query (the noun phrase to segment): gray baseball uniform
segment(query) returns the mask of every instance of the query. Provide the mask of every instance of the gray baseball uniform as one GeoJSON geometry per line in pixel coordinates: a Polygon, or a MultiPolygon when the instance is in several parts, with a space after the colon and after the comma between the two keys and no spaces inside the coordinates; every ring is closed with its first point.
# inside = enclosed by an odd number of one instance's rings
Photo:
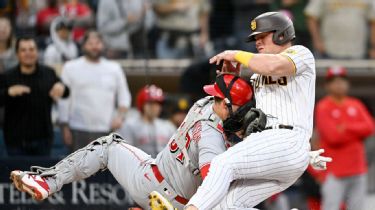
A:
{"type": "MultiPolygon", "coordinates": [[[[148,205],[148,196],[150,192],[155,190],[160,192],[171,201],[179,210],[196,191],[202,180],[200,174],[194,175],[189,167],[184,166],[185,157],[176,143],[176,133],[170,140],[167,147],[159,153],[156,159],[153,159],[147,154],[141,150],[127,143],[119,136],[115,134],[110,134],[94,141],[90,144],[67,157],[50,169],[32,168],[32,171],[39,171],[40,175],[45,177],[50,189],[51,194],[61,189],[63,185],[86,178],[101,170],[108,168],[116,179],[130,194],[135,201],[142,207],[147,209],[148,205]]],[[[201,120],[193,124],[185,134],[185,145],[192,164],[196,165],[200,168],[210,163],[215,156],[225,151],[229,143],[224,140],[223,133],[218,129],[211,126],[210,121],[201,120]]],[[[212,97],[208,104],[202,107],[199,112],[203,118],[211,119],[214,118],[219,119],[212,108],[213,102],[212,97]]],[[[222,126],[222,121],[218,120],[218,128],[222,126]]]]}

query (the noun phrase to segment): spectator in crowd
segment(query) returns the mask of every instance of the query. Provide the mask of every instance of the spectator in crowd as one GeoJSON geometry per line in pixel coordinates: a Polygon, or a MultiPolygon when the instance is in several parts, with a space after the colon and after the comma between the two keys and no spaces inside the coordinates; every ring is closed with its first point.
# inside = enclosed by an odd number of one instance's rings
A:
{"type": "Polygon", "coordinates": [[[74,41],[78,42],[81,41],[81,40],[85,33],[86,29],[87,28],[91,27],[93,25],[93,21],[94,19],[93,14],[90,8],[87,4],[83,3],[78,0],[68,0],[65,4],[62,9],[62,14],[68,18],[68,20],[72,22],[74,27],[73,30],[73,37],[74,41]]]}
{"type": "MultiPolygon", "coordinates": [[[[4,17],[0,17],[0,74],[13,67],[18,63],[16,55],[12,46],[13,38],[12,31],[12,27],[10,22],[8,18],[4,17]]],[[[0,126],[1,128],[3,124],[4,114],[4,107],[0,107],[0,126]]]]}
{"type": "Polygon", "coordinates": [[[236,39],[236,49],[244,50],[249,51],[256,51],[255,43],[244,44],[244,41],[248,35],[249,32],[250,22],[253,18],[265,12],[270,11],[270,4],[273,0],[233,0],[234,12],[233,33],[236,39]],[[249,27],[243,27],[248,25],[249,27]]]}
{"type": "Polygon", "coordinates": [[[173,125],[166,120],[159,119],[159,116],[162,110],[162,106],[161,104],[164,100],[164,95],[162,89],[154,85],[144,86],[137,94],[136,103],[137,107],[140,112],[140,117],[136,118],[127,119],[123,126],[119,132],[124,138],[134,146],[141,149],[155,158],[158,153],[165,147],[169,140],[172,136],[176,129],[173,125]]]}
{"type": "Polygon", "coordinates": [[[201,98],[206,96],[204,92],[201,87],[215,80],[216,76],[217,76],[216,72],[218,68],[214,65],[209,64],[206,59],[202,59],[194,62],[185,69],[181,76],[179,83],[180,87],[179,89],[183,94],[188,94],[192,101],[196,101],[201,98]]]}
{"type": "Polygon", "coordinates": [[[103,41],[99,33],[95,31],[88,31],[83,38],[82,49],[84,56],[78,58],[65,63],[62,72],[62,80],[68,85],[71,90],[71,94],[68,100],[61,102],[59,106],[59,119],[63,126],[62,130],[64,139],[66,144],[71,146],[74,151],[84,146],[93,140],[120,128],[124,119],[125,114],[131,103],[131,99],[126,78],[119,64],[101,57],[104,48],[103,41]]]}
{"type": "Polygon", "coordinates": [[[11,18],[14,12],[13,13],[15,6],[15,2],[12,0],[0,0],[0,17],[6,17],[11,18]]]}
{"type": "Polygon", "coordinates": [[[306,6],[308,2],[308,0],[276,0],[272,2],[271,6],[271,10],[279,10],[287,14],[290,18],[293,21],[296,35],[295,44],[303,45],[311,49],[311,39],[310,34],[306,25],[306,19],[304,13],[304,9],[306,6]]]}
{"type": "Polygon", "coordinates": [[[208,43],[209,31],[208,20],[210,9],[209,0],[154,0],[154,10],[156,14],[156,25],[159,31],[160,35],[156,48],[157,58],[177,58],[198,57],[205,48],[208,43]]]}
{"type": "Polygon", "coordinates": [[[305,10],[308,22],[308,27],[310,31],[314,48],[316,52],[323,57],[342,59],[357,59],[366,58],[368,49],[370,51],[369,55],[373,58],[375,58],[375,1],[371,0],[353,0],[341,1],[339,2],[335,0],[310,0],[310,1],[305,10]],[[370,49],[367,47],[370,24],[371,26],[371,44],[370,49]]]}
{"type": "Polygon", "coordinates": [[[234,9],[233,1],[223,0],[214,0],[216,1],[211,1],[212,13],[210,13],[209,28],[209,39],[212,41],[215,52],[220,52],[229,49],[234,49],[235,40],[234,35],[235,35],[233,30],[234,28],[233,23],[235,14],[234,9]]]}
{"type": "Polygon", "coordinates": [[[367,170],[367,166],[364,147],[364,140],[374,132],[374,123],[372,118],[363,104],[358,99],[347,96],[349,88],[349,84],[346,71],[343,67],[333,67],[328,69],[326,77],[326,88],[328,95],[319,101],[316,107],[316,124],[321,146],[325,151],[326,155],[333,158],[333,162],[327,166],[327,175],[322,185],[322,210],[334,210],[339,209],[340,203],[344,200],[348,209],[362,210],[364,206],[366,195],[367,180],[366,176],[367,170]]]}
{"type": "Polygon", "coordinates": [[[13,38],[12,31],[12,27],[10,22],[8,18],[2,17],[0,17],[0,73],[3,72],[11,67],[14,67],[17,63],[17,58],[15,54],[14,50],[12,47],[13,38]]]}
{"type": "Polygon", "coordinates": [[[38,30],[38,35],[49,36],[50,34],[50,29],[52,21],[57,17],[60,16],[60,11],[59,9],[61,5],[62,7],[62,0],[48,0],[47,3],[48,1],[47,7],[44,8],[39,11],[38,10],[37,17],[37,22],[36,22],[38,30]]]}
{"type": "Polygon", "coordinates": [[[140,57],[145,49],[144,40],[146,37],[146,29],[151,27],[151,13],[150,7],[147,3],[147,0],[136,0],[138,1],[130,0],[100,0],[97,15],[97,28],[103,37],[107,47],[107,57],[115,59],[124,58],[128,57],[130,53],[136,57],[140,57]]]}
{"type": "Polygon", "coordinates": [[[45,1],[46,0],[31,1],[33,0],[16,0],[14,1],[13,1],[15,5],[15,9],[16,10],[12,11],[16,13],[15,17],[16,31],[17,36],[18,35],[22,35],[26,34],[33,35],[36,33],[36,23],[37,17],[36,19],[37,12],[46,6],[45,1]]]}
{"type": "Polygon", "coordinates": [[[69,92],[67,87],[61,82],[52,69],[37,62],[38,58],[38,51],[36,43],[34,39],[29,37],[18,38],[15,46],[17,55],[19,61],[19,65],[8,71],[3,76],[3,80],[0,84],[0,105],[5,107],[4,128],[4,135],[6,147],[9,156],[22,155],[49,155],[53,139],[53,134],[51,118],[51,108],[53,102],[62,97],[68,96],[69,92]]]}
{"type": "Polygon", "coordinates": [[[181,125],[186,116],[188,112],[191,107],[189,106],[191,106],[187,98],[181,97],[177,98],[177,100],[173,101],[172,100],[172,105],[170,108],[170,114],[169,118],[170,122],[174,125],[176,129],[181,125]]]}
{"type": "Polygon", "coordinates": [[[71,33],[72,29],[72,25],[65,18],[57,17],[53,22],[51,26],[51,38],[53,42],[46,48],[44,55],[44,60],[45,64],[52,66],[58,64],[63,64],[64,62],[78,57],[78,49],[76,43],[72,39],[71,33]]]}

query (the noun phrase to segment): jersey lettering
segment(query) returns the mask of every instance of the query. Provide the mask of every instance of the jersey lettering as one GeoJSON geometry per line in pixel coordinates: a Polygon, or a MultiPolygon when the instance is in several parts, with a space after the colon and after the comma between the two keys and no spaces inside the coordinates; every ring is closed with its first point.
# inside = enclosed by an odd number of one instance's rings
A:
{"type": "Polygon", "coordinates": [[[282,86],[286,86],[287,84],[287,77],[285,76],[278,78],[278,84],[282,86]]]}
{"type": "Polygon", "coordinates": [[[260,86],[271,85],[277,84],[282,86],[286,86],[287,84],[287,78],[286,76],[280,77],[276,80],[273,79],[272,76],[270,76],[258,75],[253,82],[253,86],[256,88],[259,88],[260,86]]]}

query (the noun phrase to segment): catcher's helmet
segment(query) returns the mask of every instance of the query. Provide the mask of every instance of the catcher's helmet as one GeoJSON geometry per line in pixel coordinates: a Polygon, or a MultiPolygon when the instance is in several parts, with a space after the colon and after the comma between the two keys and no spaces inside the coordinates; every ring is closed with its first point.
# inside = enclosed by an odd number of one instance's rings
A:
{"type": "Polygon", "coordinates": [[[147,85],[141,89],[137,94],[136,103],[136,105],[139,111],[142,111],[143,109],[144,104],[148,102],[157,102],[162,103],[164,100],[164,95],[163,90],[155,85],[147,85]]]}
{"type": "Polygon", "coordinates": [[[268,12],[260,15],[251,21],[251,34],[247,37],[247,42],[255,41],[255,35],[266,32],[274,32],[273,38],[273,42],[278,45],[282,45],[294,39],[295,37],[295,32],[294,28],[293,23],[287,16],[280,12],[268,12]]]}
{"type": "Polygon", "coordinates": [[[217,77],[215,84],[209,85],[205,85],[203,88],[206,93],[212,96],[215,96],[224,99],[228,99],[230,103],[236,105],[241,106],[245,104],[251,100],[253,96],[253,91],[251,85],[247,82],[237,76],[229,74],[222,74],[217,77]]]}

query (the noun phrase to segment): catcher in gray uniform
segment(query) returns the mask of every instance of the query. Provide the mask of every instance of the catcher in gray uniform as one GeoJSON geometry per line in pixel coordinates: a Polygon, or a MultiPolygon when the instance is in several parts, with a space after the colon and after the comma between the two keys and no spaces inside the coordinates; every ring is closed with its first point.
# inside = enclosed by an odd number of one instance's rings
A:
{"type": "Polygon", "coordinates": [[[85,147],[68,156],[51,168],[31,167],[31,171],[22,171],[16,170],[11,172],[11,178],[18,190],[25,191],[38,200],[44,199],[61,189],[65,184],[84,179],[101,170],[109,169],[118,182],[128,191],[135,202],[143,208],[147,209],[149,201],[148,197],[151,191],[158,191],[178,208],[182,208],[196,191],[207,173],[212,159],[217,155],[224,152],[228,147],[241,140],[236,133],[241,130],[245,130],[247,135],[260,129],[265,126],[265,117],[260,110],[252,109],[255,105],[252,88],[248,82],[236,76],[228,74],[218,75],[215,84],[204,86],[205,92],[212,96],[196,101],[182,124],[171,138],[167,146],[153,159],[143,151],[129,144],[117,134],[111,134],[95,140],[85,147]]]}

